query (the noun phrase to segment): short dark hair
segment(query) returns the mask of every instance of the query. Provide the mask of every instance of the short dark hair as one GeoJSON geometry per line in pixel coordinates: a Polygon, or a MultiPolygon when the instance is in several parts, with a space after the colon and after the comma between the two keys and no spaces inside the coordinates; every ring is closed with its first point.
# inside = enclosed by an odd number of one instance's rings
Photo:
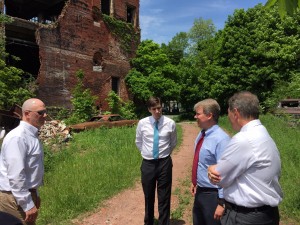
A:
{"type": "Polygon", "coordinates": [[[228,100],[229,110],[231,111],[235,108],[237,109],[242,117],[248,119],[250,118],[257,119],[259,118],[259,114],[260,108],[259,101],[256,95],[248,91],[242,91],[235,94],[228,100]]]}
{"type": "Polygon", "coordinates": [[[149,108],[154,107],[158,105],[161,105],[161,101],[159,97],[153,97],[153,96],[149,98],[147,102],[147,107],[149,108]]]}

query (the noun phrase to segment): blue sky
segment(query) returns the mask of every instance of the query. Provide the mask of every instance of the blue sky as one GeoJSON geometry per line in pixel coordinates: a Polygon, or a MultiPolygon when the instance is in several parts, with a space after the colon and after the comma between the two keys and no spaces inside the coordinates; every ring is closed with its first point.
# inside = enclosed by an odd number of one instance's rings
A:
{"type": "Polygon", "coordinates": [[[140,0],[140,18],[141,38],[142,40],[149,39],[157,43],[168,43],[178,32],[188,32],[193,25],[195,19],[202,18],[205,20],[211,19],[218,30],[223,28],[229,15],[233,15],[234,9],[246,9],[251,8],[260,3],[265,4],[268,0],[140,0]]]}

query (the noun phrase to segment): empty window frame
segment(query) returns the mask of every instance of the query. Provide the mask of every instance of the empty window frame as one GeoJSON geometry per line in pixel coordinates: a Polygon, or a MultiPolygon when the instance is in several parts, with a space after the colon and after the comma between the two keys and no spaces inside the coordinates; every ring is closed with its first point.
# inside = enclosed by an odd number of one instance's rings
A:
{"type": "Polygon", "coordinates": [[[113,91],[117,94],[119,94],[119,88],[120,78],[118,77],[112,77],[111,83],[112,87],[111,85],[112,91],[113,91]]]}

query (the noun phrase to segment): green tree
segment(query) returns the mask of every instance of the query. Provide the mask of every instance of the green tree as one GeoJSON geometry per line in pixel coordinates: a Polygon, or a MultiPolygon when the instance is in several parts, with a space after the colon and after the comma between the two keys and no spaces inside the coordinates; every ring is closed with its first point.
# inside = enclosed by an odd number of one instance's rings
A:
{"type": "MultiPolygon", "coordinates": [[[[299,67],[298,56],[300,54],[299,29],[299,18],[294,18],[287,16],[285,20],[281,21],[279,17],[278,11],[274,8],[267,10],[260,4],[246,11],[242,10],[236,10],[234,15],[229,17],[224,29],[219,37],[220,45],[218,52],[218,58],[217,65],[221,68],[220,73],[212,73],[213,78],[212,82],[217,81],[222,84],[217,86],[218,90],[212,90],[214,94],[219,93],[215,98],[226,103],[227,98],[234,92],[241,90],[249,90],[256,93],[259,97],[263,104],[272,94],[277,82],[284,80],[289,81],[293,71],[297,71],[299,67]]],[[[208,86],[214,87],[212,83],[208,86]]]]}
{"type": "Polygon", "coordinates": [[[162,99],[163,102],[174,100],[178,100],[180,91],[180,85],[177,80],[179,79],[178,73],[175,66],[170,62],[169,58],[163,49],[157,44],[150,40],[146,40],[141,42],[136,53],[136,57],[131,60],[132,68],[127,75],[125,79],[126,83],[134,97],[135,103],[144,103],[151,95],[158,96],[162,99]]]}
{"type": "Polygon", "coordinates": [[[207,73],[206,68],[211,66],[214,62],[216,57],[217,45],[215,37],[216,33],[216,28],[211,20],[204,20],[200,18],[195,20],[193,26],[187,34],[189,45],[187,49],[186,53],[177,68],[180,74],[181,92],[180,96],[181,96],[180,100],[182,107],[188,111],[193,111],[193,105],[198,101],[204,98],[211,97],[207,94],[211,87],[207,87],[207,82],[205,74],[207,73]]]}
{"type": "Polygon", "coordinates": [[[161,47],[167,55],[170,61],[173,65],[178,65],[183,57],[184,57],[187,50],[188,45],[189,47],[189,43],[188,34],[185,32],[179,32],[181,33],[177,33],[167,45],[166,44],[162,44],[161,47]]]}
{"type": "Polygon", "coordinates": [[[192,27],[189,31],[188,34],[190,45],[190,52],[196,54],[199,50],[199,46],[201,50],[203,48],[203,44],[214,37],[216,33],[216,28],[213,23],[211,19],[205,20],[201,17],[194,20],[194,23],[192,27]]]}
{"type": "Polygon", "coordinates": [[[284,18],[286,14],[292,16],[300,6],[300,0],[268,0],[267,4],[266,2],[266,7],[269,8],[275,5],[278,5],[279,9],[279,13],[282,19],[283,18],[284,18]]]}

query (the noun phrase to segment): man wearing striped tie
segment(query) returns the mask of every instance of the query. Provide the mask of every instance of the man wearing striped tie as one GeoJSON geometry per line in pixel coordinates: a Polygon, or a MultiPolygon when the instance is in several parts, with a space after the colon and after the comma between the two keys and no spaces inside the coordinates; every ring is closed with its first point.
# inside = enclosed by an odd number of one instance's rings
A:
{"type": "Polygon", "coordinates": [[[148,110],[151,114],[151,115],[140,120],[137,126],[136,133],[136,146],[140,151],[143,158],[141,166],[141,177],[145,200],[145,210],[144,225],[154,225],[154,212],[155,192],[157,186],[158,202],[158,210],[159,212],[158,225],[170,225],[170,204],[172,180],[172,163],[171,154],[177,143],[177,134],[175,122],[171,119],[162,115],[162,107],[160,98],[156,97],[151,97],[147,103],[148,110]]]}

